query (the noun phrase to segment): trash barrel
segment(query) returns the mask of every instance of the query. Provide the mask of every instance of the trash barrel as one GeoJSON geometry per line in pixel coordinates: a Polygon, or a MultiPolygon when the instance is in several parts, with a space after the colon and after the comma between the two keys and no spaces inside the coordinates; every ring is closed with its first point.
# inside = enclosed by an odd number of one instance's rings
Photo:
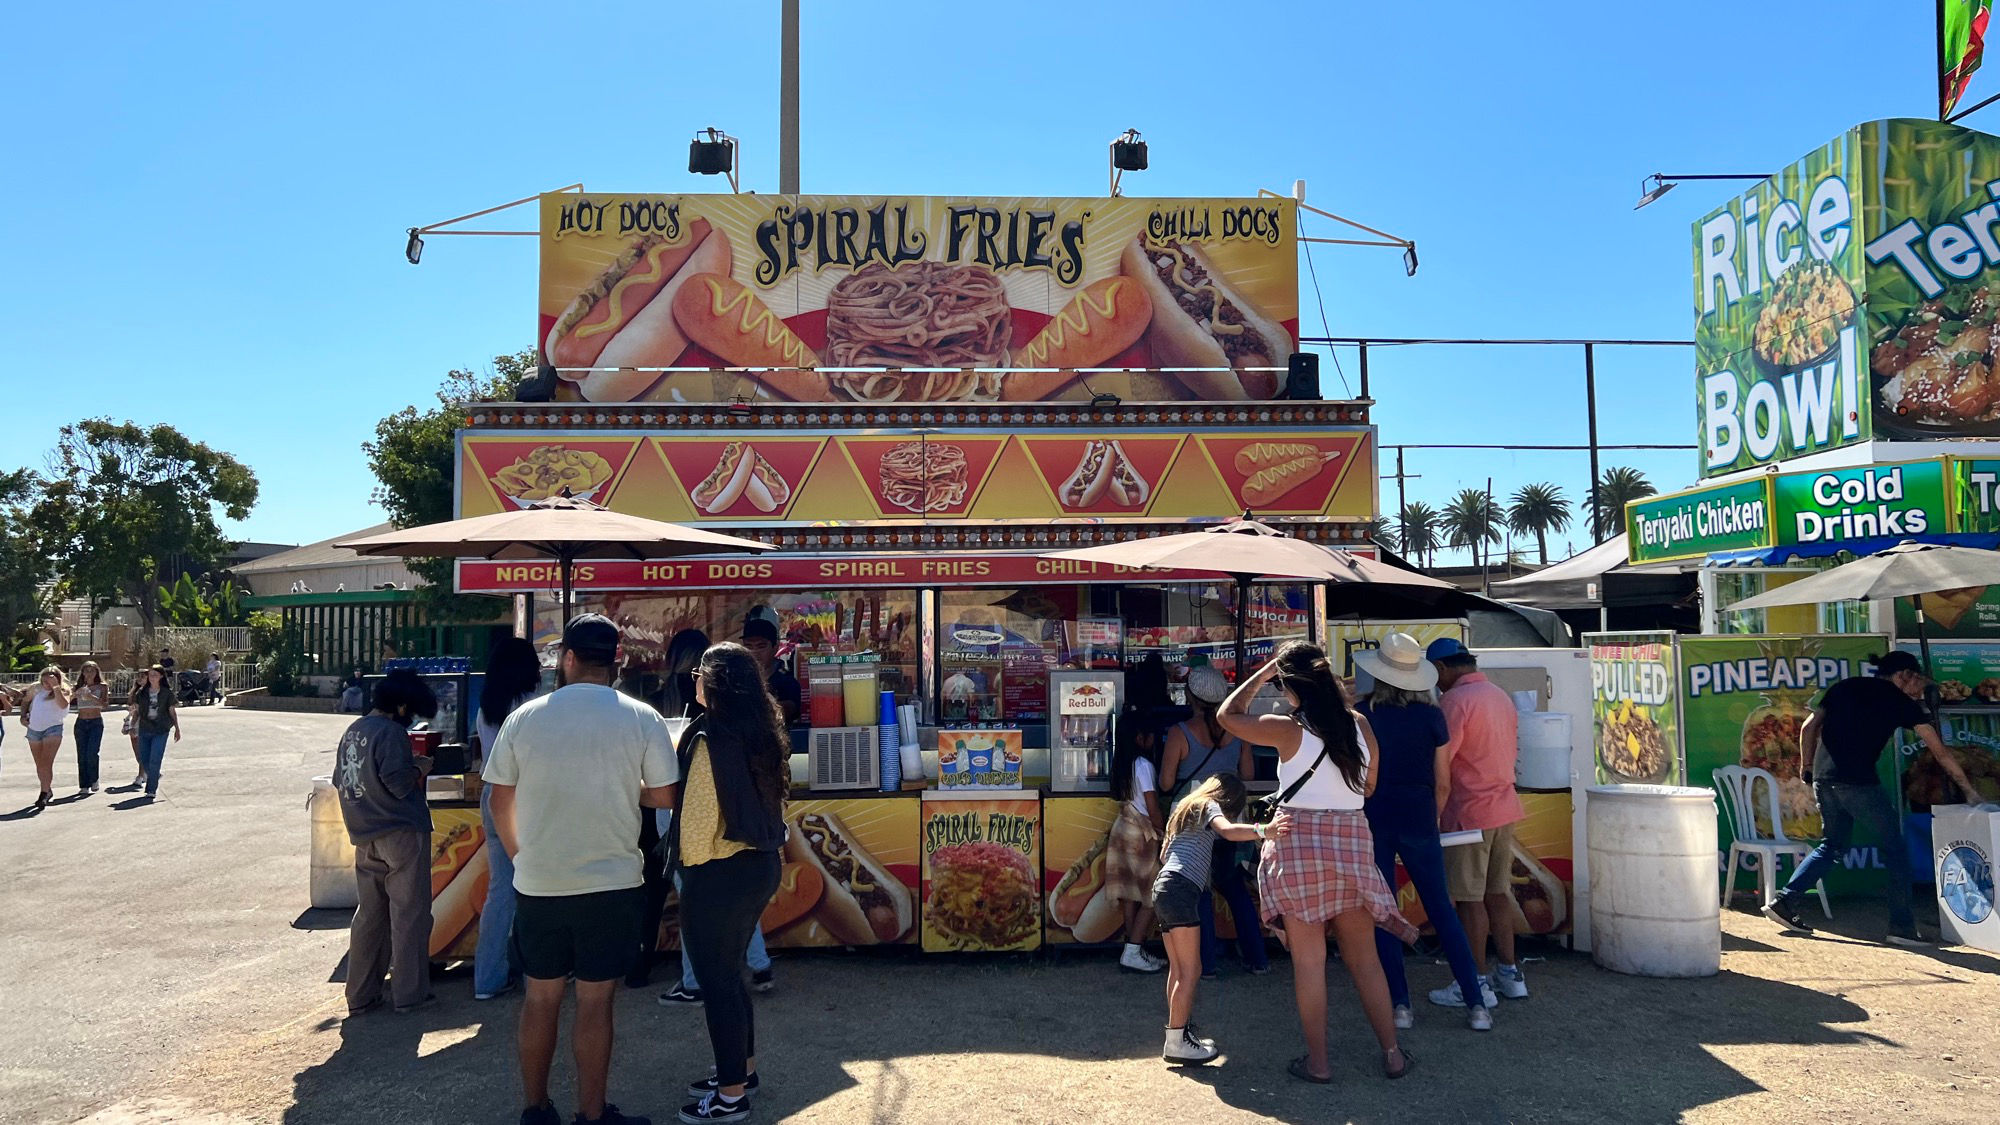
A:
{"type": "Polygon", "coordinates": [[[1703,788],[1649,785],[1609,785],[1589,788],[1586,818],[1587,848],[1590,876],[1593,957],[1598,964],[1615,972],[1654,977],[1701,977],[1720,971],[1720,926],[1718,888],[1717,812],[1714,792],[1703,788]]]}
{"type": "Polygon", "coordinates": [[[308,802],[311,834],[309,880],[309,904],[314,909],[354,909],[358,904],[358,892],[354,870],[355,850],[349,839],[340,808],[338,794],[329,777],[313,778],[313,790],[308,802]]]}

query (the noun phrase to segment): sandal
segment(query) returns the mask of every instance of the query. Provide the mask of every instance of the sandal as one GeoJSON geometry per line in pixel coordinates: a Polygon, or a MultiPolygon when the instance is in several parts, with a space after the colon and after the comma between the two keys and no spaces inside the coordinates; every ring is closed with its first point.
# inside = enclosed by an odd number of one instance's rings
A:
{"type": "Polygon", "coordinates": [[[1331,1075],[1323,1077],[1313,1075],[1308,1068],[1308,1060],[1306,1056],[1299,1056],[1290,1062],[1287,1069],[1289,1074],[1294,1078],[1311,1084],[1330,1084],[1332,1080],[1331,1075]]]}
{"type": "Polygon", "coordinates": [[[1395,1050],[1402,1055],[1403,1063],[1401,1069],[1393,1072],[1389,1070],[1385,1052],[1383,1070],[1385,1077],[1391,1080],[1400,1079],[1408,1075],[1417,1063],[1416,1057],[1405,1048],[1400,1046],[1395,1050]]]}

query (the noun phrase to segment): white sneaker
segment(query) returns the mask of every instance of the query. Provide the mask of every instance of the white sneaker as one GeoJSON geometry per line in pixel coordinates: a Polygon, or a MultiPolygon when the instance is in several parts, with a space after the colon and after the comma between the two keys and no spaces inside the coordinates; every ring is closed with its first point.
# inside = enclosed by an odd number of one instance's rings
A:
{"type": "Polygon", "coordinates": [[[1501,996],[1511,999],[1525,999],[1530,994],[1522,972],[1518,965],[1496,965],[1488,986],[1501,996]]]}
{"type": "Polygon", "coordinates": [[[1471,1029],[1477,1031],[1491,1031],[1494,1025],[1490,1009],[1484,1006],[1475,1006],[1470,1009],[1468,1024],[1471,1029]]]}
{"type": "MultiPolygon", "coordinates": [[[[1431,1002],[1439,1006],[1455,1008],[1467,1007],[1463,992],[1455,980],[1449,987],[1431,991],[1428,996],[1431,1002]]],[[[1498,999],[1488,981],[1482,977],[1481,984],[1481,999],[1484,1006],[1490,1009],[1498,1006],[1498,999]]]]}
{"type": "Polygon", "coordinates": [[[1414,1026],[1414,1016],[1410,1005],[1396,1005],[1393,1010],[1394,1026],[1399,1030],[1411,1030],[1414,1026]]]}
{"type": "Polygon", "coordinates": [[[1189,1028],[1167,1028],[1161,1058],[1170,1063],[1205,1063],[1217,1057],[1219,1053],[1214,1040],[1197,1038],[1189,1028]]]}
{"type": "Polygon", "coordinates": [[[1150,956],[1138,945],[1126,944],[1118,961],[1121,971],[1151,974],[1159,972],[1166,967],[1165,963],[1150,956]]]}

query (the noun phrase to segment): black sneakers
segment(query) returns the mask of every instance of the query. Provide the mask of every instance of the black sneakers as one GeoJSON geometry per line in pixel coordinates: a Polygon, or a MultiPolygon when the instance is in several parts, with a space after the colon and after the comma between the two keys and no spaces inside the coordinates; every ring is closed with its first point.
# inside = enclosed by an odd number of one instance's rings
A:
{"type": "Polygon", "coordinates": [[[752,976],[752,990],[757,993],[770,993],[775,988],[775,979],[774,972],[770,967],[763,970],[755,971],[752,976]]]}
{"type": "Polygon", "coordinates": [[[542,1104],[525,1107],[520,1117],[520,1125],[562,1125],[560,1116],[552,1102],[545,1100],[542,1104]]]}
{"type": "Polygon", "coordinates": [[[586,1119],[579,1113],[573,1119],[574,1125],[651,1125],[651,1119],[643,1116],[624,1115],[612,1104],[607,1102],[604,1106],[602,1114],[597,1119],[586,1119]]]}
{"type": "Polygon", "coordinates": [[[702,1003],[701,993],[697,990],[688,990],[682,984],[676,983],[666,992],[659,995],[659,1003],[666,1006],[689,1005],[698,1005],[702,1003]]]}
{"type": "MultiPolygon", "coordinates": [[[[712,1070],[708,1076],[698,1082],[692,1083],[686,1088],[689,1096],[697,1098],[720,1092],[716,1072],[712,1070]]],[[[751,1073],[747,1078],[745,1084],[745,1097],[756,1094],[760,1087],[759,1079],[757,1073],[751,1073]]]]}
{"type": "Polygon", "coordinates": [[[681,1108],[678,1115],[680,1121],[694,1125],[701,1125],[708,1122],[731,1122],[747,1120],[750,1114],[750,1099],[746,1096],[731,1102],[725,1101],[720,1094],[710,1093],[681,1108]]]}
{"type": "Polygon", "coordinates": [[[1763,907],[1761,912],[1768,918],[1786,928],[1805,933],[1813,932],[1812,928],[1805,920],[1803,913],[1797,905],[1780,897],[1763,907]]]}

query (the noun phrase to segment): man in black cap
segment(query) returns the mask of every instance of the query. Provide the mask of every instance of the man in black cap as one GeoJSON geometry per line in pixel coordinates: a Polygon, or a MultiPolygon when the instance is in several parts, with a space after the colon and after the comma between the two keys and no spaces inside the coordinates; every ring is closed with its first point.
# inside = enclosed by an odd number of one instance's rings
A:
{"type": "Polygon", "coordinates": [[[1811,932],[1801,909],[1804,897],[1848,851],[1857,820],[1873,835],[1888,875],[1889,943],[1911,947],[1928,945],[1915,926],[1908,853],[1894,804],[1878,778],[1878,763],[1897,729],[1911,729],[1974,805],[1981,800],[1960,766],[1944,745],[1923,701],[1929,680],[1915,656],[1899,650],[1874,659],[1874,675],[1851,677],[1834,684],[1807,718],[1801,732],[1802,776],[1813,785],[1822,820],[1823,839],[1763,914],[1790,929],[1811,932]]]}
{"type": "Polygon", "coordinates": [[[618,982],[631,968],[644,905],[644,858],[638,845],[642,808],[671,808],[680,777],[669,730],[655,709],[610,687],[619,654],[620,631],[602,615],[587,612],[570,620],[563,634],[561,668],[565,687],[521,705],[502,725],[483,767],[495,826],[513,863],[517,905],[512,941],[527,982],[520,1019],[518,1050],[527,1104],[521,1125],[561,1125],[547,1092],[567,979],[575,978],[577,999],[571,1037],[577,1064],[578,1123],[645,1123],[647,1119],[623,1115],[605,1100],[613,1036],[613,1003],[618,982]]]}
{"type": "Polygon", "coordinates": [[[798,680],[777,663],[776,652],[779,635],[776,625],[765,618],[753,617],[745,621],[740,643],[751,653],[766,677],[770,691],[779,704],[788,724],[797,722],[801,712],[801,689],[798,680]]]}

